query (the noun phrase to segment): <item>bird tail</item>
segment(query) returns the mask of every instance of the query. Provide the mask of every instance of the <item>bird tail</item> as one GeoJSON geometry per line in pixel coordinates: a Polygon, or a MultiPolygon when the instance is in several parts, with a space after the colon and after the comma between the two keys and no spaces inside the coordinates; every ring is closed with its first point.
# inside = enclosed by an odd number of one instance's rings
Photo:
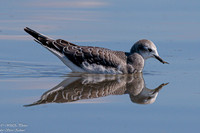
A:
{"type": "Polygon", "coordinates": [[[44,45],[44,43],[45,45],[47,41],[52,39],[50,39],[50,38],[46,36],[31,29],[27,27],[25,27],[24,30],[26,32],[35,38],[34,40],[39,43],[44,45]]]}

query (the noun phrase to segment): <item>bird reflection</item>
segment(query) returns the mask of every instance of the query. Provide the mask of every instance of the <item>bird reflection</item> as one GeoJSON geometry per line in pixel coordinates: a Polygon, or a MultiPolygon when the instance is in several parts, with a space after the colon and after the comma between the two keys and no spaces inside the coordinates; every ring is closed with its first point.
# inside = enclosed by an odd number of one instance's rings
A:
{"type": "Polygon", "coordinates": [[[118,95],[129,94],[130,98],[133,103],[144,104],[150,104],[155,102],[157,96],[159,91],[161,90],[163,86],[167,85],[169,83],[164,83],[154,89],[150,89],[146,88],[142,73],[135,73],[137,74],[125,75],[104,75],[86,74],[71,76],[63,81],[59,84],[43,94],[40,99],[32,104],[26,105],[24,106],[30,106],[42,104],[53,103],[61,103],[72,102],[80,100],[97,98],[104,97],[110,95],[118,95]]]}

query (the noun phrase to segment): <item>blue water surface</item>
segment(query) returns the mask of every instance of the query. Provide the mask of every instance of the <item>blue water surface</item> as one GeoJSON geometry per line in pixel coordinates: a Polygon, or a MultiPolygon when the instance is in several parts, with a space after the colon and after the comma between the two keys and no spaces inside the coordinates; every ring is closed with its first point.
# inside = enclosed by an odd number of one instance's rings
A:
{"type": "MultiPolygon", "coordinates": [[[[86,1],[76,0],[38,1],[40,0],[30,1],[22,0],[17,2],[13,0],[7,1],[0,1],[0,98],[0,132],[13,132],[42,133],[47,132],[51,133],[60,132],[76,133],[80,132],[109,133],[119,133],[123,132],[130,133],[134,132],[141,133],[145,132],[154,133],[198,133],[200,129],[199,127],[200,95],[199,82],[200,50],[200,7],[199,9],[200,2],[196,0],[169,1],[169,0],[160,1],[158,0],[150,1],[140,0],[142,1],[129,0],[125,1],[115,0],[100,0],[86,1]],[[61,38],[70,41],[79,45],[86,45],[104,47],[114,50],[123,51],[129,51],[135,41],[145,38],[151,40],[156,44],[159,53],[161,57],[170,63],[169,65],[164,65],[154,59],[148,59],[145,65],[143,76],[146,87],[153,89],[164,83],[169,83],[160,90],[154,102],[150,104],[140,104],[132,102],[130,97],[127,93],[119,94],[114,94],[103,97],[79,100],[74,102],[51,103],[43,104],[27,107],[24,106],[39,100],[41,96],[64,80],[73,77],[71,70],[64,65],[57,57],[32,40],[33,39],[22,30],[27,26],[53,38],[61,38]]],[[[116,83],[120,83],[120,80],[116,81],[116,83]]]]}

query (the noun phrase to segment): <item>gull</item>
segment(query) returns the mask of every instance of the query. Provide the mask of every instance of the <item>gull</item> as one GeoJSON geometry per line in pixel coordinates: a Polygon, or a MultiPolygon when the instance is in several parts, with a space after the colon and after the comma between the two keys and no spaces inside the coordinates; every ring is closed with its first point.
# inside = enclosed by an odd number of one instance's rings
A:
{"type": "Polygon", "coordinates": [[[162,63],[165,64],[169,64],[169,63],[163,60],[159,55],[157,51],[157,49],[155,45],[152,41],[144,39],[137,41],[132,47],[130,51],[131,52],[115,51],[105,48],[89,46],[80,46],[64,40],[63,39],[59,39],[55,40],[48,37],[31,29],[25,26],[24,30],[36,39],[33,39],[54,54],[67,66],[74,72],[92,73],[109,74],[129,74],[143,71],[145,59],[146,60],[150,58],[154,58],[158,60],[162,63]]]}

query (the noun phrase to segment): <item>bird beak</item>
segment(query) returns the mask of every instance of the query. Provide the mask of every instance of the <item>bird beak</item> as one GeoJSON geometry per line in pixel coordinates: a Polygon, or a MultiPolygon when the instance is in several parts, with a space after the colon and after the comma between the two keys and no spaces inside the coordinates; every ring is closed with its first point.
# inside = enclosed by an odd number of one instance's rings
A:
{"type": "Polygon", "coordinates": [[[169,63],[163,60],[160,56],[154,55],[154,57],[162,63],[165,64],[169,64],[169,63]]]}

